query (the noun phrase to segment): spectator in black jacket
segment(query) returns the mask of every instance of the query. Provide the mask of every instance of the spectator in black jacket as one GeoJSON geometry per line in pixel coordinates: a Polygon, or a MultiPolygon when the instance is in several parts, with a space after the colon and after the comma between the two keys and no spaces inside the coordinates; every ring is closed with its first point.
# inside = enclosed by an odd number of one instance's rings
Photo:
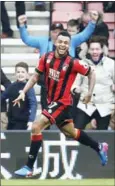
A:
{"type": "Polygon", "coordinates": [[[115,2],[113,1],[103,1],[103,4],[104,12],[113,13],[115,13],[115,2]]]}
{"type": "MultiPolygon", "coordinates": [[[[102,36],[103,41],[104,45],[104,55],[106,55],[107,57],[108,53],[108,44],[109,34],[109,30],[107,25],[103,20],[103,14],[99,12],[98,13],[98,18],[95,30],[92,35],[93,36],[102,36]]],[[[81,19],[80,31],[83,31],[87,25],[90,19],[90,14],[87,12],[86,12],[82,14],[81,19]]],[[[96,11],[95,11],[96,13],[98,12],[96,11]]]]}
{"type": "Polygon", "coordinates": [[[21,62],[17,64],[15,68],[16,78],[17,80],[9,86],[7,90],[2,93],[1,99],[4,100],[9,99],[8,117],[8,125],[7,129],[10,130],[23,130],[28,128],[31,127],[32,124],[35,119],[36,112],[37,108],[37,102],[35,94],[34,89],[32,88],[28,91],[26,95],[24,103],[23,101],[22,101],[20,106],[16,105],[17,106],[13,106],[13,102],[12,102],[19,94],[19,93],[24,87],[27,81],[28,77],[28,66],[26,63],[22,62],[21,62]]]}
{"type": "MultiPolygon", "coordinates": [[[[11,28],[9,19],[7,11],[5,5],[5,1],[1,1],[1,17],[2,29],[2,33],[1,38],[6,38],[13,37],[13,30],[11,28]]],[[[25,2],[23,1],[15,1],[16,13],[16,19],[17,27],[19,27],[18,19],[18,15],[19,16],[23,14],[25,14],[25,2]]]]}
{"type": "MultiPolygon", "coordinates": [[[[1,103],[1,129],[4,130],[7,128],[8,121],[7,114],[7,105],[5,100],[2,100],[1,103]]],[[[4,73],[2,69],[1,70],[1,94],[4,92],[11,83],[10,81],[4,73]]]]}
{"type": "MultiPolygon", "coordinates": [[[[108,40],[109,36],[109,30],[107,25],[103,20],[103,14],[99,12],[98,13],[98,18],[95,30],[92,35],[94,35],[105,36],[108,40]]],[[[88,23],[90,19],[90,15],[89,12],[86,12],[82,14],[81,19],[80,31],[84,30],[88,23]]],[[[97,11],[96,12],[97,14],[97,11]]]]}

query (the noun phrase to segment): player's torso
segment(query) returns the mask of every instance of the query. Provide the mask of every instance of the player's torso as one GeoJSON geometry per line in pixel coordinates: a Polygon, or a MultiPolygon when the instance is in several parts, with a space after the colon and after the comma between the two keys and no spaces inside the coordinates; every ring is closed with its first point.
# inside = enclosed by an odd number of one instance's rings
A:
{"type": "Polygon", "coordinates": [[[47,57],[46,62],[46,84],[48,92],[48,96],[51,102],[53,100],[58,100],[64,96],[66,95],[66,96],[70,95],[70,89],[72,85],[73,81],[74,77],[75,79],[75,75],[76,74],[72,73],[72,65],[73,61],[71,57],[69,56],[60,59],[56,59],[54,56],[54,53],[52,53],[47,57]]]}

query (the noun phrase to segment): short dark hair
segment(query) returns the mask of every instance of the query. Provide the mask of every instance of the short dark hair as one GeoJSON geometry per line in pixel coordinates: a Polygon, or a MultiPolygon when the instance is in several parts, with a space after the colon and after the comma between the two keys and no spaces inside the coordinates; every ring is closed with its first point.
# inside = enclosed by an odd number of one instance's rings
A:
{"type": "Polygon", "coordinates": [[[18,67],[23,67],[28,73],[29,68],[27,63],[23,62],[20,62],[16,64],[15,69],[18,67]]]}
{"type": "Polygon", "coordinates": [[[61,29],[59,30],[64,30],[64,28],[62,24],[63,23],[54,23],[52,24],[50,29],[52,30],[61,29]]]}
{"type": "Polygon", "coordinates": [[[71,40],[71,35],[66,31],[61,31],[58,35],[58,36],[62,35],[63,36],[69,37],[71,40]]]}
{"type": "Polygon", "coordinates": [[[67,26],[71,26],[71,27],[75,26],[79,28],[80,26],[80,20],[78,19],[71,19],[67,22],[67,26]]]}
{"type": "Polygon", "coordinates": [[[92,36],[90,40],[89,38],[88,45],[89,48],[90,46],[90,44],[93,43],[99,43],[102,49],[103,47],[106,42],[106,37],[102,36],[92,36]]]}

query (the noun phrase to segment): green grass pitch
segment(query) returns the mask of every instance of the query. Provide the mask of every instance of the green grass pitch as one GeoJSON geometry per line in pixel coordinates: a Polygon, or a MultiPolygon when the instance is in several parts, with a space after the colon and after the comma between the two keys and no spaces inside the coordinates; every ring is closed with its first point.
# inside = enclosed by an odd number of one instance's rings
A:
{"type": "Polygon", "coordinates": [[[12,179],[14,180],[1,180],[1,186],[114,186],[114,179],[91,179],[75,180],[58,180],[54,179],[50,180],[52,179],[41,180],[33,179],[35,180],[31,179],[14,179],[16,180],[12,179]]]}

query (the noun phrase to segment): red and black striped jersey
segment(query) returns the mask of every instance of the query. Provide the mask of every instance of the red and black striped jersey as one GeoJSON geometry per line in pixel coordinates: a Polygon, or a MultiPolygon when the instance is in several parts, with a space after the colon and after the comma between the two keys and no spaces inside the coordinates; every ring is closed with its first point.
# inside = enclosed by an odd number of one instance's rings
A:
{"type": "Polygon", "coordinates": [[[49,52],[51,53],[46,54],[41,57],[35,70],[39,73],[45,73],[45,81],[47,89],[47,93],[48,103],[50,103],[53,101],[57,101],[61,102],[66,105],[70,105],[72,103],[71,92],[70,93],[71,87],[76,77],[77,73],[79,73],[83,75],[87,75],[89,71],[90,68],[86,65],[81,64],[77,59],[75,59],[68,55],[66,57],[60,58],[56,58],[54,52],[49,52]]]}

